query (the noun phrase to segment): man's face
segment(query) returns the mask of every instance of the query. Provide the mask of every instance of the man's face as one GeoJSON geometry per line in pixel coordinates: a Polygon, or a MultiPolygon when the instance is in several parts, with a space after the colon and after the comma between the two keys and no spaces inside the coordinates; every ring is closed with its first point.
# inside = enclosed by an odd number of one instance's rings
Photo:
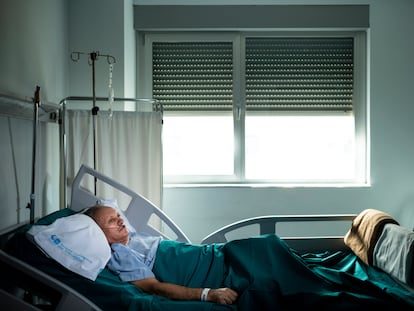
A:
{"type": "Polygon", "coordinates": [[[125,225],[123,220],[119,214],[114,208],[110,207],[103,207],[99,209],[94,218],[97,223],[103,231],[109,243],[109,244],[116,243],[123,243],[123,244],[127,243],[129,238],[128,231],[125,225]]]}

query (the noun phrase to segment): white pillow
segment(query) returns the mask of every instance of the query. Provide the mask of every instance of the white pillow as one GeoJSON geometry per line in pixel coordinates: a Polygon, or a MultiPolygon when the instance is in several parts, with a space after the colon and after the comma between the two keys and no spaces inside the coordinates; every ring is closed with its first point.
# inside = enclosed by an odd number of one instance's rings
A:
{"type": "Polygon", "coordinates": [[[111,254],[111,250],[108,242],[103,232],[91,217],[81,214],[75,214],[70,216],[59,218],[49,225],[33,225],[28,233],[35,243],[49,256],[68,269],[84,277],[94,281],[98,275],[106,265],[110,258],[111,254]]]}

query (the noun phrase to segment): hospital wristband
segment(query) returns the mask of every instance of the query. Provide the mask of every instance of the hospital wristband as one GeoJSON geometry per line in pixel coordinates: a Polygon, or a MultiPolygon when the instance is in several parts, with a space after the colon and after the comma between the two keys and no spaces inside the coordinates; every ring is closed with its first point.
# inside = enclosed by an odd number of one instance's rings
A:
{"type": "Polygon", "coordinates": [[[205,288],[202,290],[201,297],[201,301],[206,301],[207,299],[208,294],[210,290],[210,288],[205,288]]]}

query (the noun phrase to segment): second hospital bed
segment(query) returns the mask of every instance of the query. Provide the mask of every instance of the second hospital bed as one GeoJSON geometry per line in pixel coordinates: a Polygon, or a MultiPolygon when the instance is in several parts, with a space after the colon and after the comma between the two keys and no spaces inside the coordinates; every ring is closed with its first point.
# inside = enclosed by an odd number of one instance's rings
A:
{"type": "MultiPolygon", "coordinates": [[[[26,237],[26,233],[32,225],[26,225],[18,229],[2,234],[2,250],[0,254],[2,280],[0,291],[0,300],[7,308],[19,310],[185,310],[239,310],[238,305],[221,305],[196,301],[175,301],[160,297],[146,294],[131,284],[122,282],[106,268],[99,274],[95,281],[89,280],[70,271],[43,253],[31,242],[26,237]]],[[[289,246],[287,251],[319,275],[328,278],[337,283],[338,290],[327,294],[332,296],[330,307],[335,304],[337,310],[349,308],[344,297],[351,297],[361,310],[371,306],[393,307],[400,310],[414,310],[414,296],[412,288],[401,283],[391,275],[371,265],[367,265],[344,244],[344,237],[283,237],[289,246]]],[[[78,213],[86,207],[94,205],[99,201],[107,198],[102,198],[85,189],[82,185],[83,178],[91,178],[115,188],[124,196],[129,197],[129,205],[123,212],[133,227],[140,231],[163,236],[164,238],[184,242],[190,242],[187,236],[168,216],[146,199],[108,177],[86,166],[81,166],[72,186],[71,203],[70,207],[50,214],[37,221],[37,224],[51,224],[57,219],[78,213]]],[[[260,230],[259,234],[275,234],[277,222],[298,221],[352,221],[356,215],[309,215],[307,216],[269,216],[252,218],[229,225],[211,234],[203,240],[201,244],[222,243],[227,242],[229,232],[247,225],[258,224],[260,230]]],[[[330,305],[318,304],[318,310],[323,310],[330,305]]],[[[305,295],[302,300],[307,301],[305,295]]]]}

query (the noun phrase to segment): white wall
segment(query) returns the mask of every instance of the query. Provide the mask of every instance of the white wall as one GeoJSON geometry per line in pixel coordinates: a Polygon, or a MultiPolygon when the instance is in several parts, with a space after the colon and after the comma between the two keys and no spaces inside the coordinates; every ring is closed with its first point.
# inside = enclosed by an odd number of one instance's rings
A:
{"type": "Polygon", "coordinates": [[[1,93],[14,94],[21,97],[32,96],[38,84],[41,88],[42,99],[51,102],[58,102],[66,90],[67,84],[66,76],[68,60],[67,49],[67,8],[65,0],[41,0],[37,1],[17,0],[2,0],[0,4],[0,36],[1,40],[0,59],[1,64],[0,87],[1,93]]]}
{"type": "MultiPolygon", "coordinates": [[[[411,15],[414,11],[414,0],[318,1],[272,0],[264,1],[226,1],[216,0],[210,4],[370,4],[370,90],[371,172],[372,180],[370,188],[278,188],[272,187],[164,188],[163,207],[195,243],[207,234],[225,224],[246,217],[268,214],[285,214],[356,213],[366,208],[377,208],[390,213],[404,225],[412,228],[414,224],[414,165],[412,159],[414,152],[414,141],[411,136],[414,131],[412,92],[414,81],[414,39],[411,32],[414,26],[411,15]]],[[[91,95],[91,72],[84,58],[77,63],[70,62],[70,51],[97,51],[115,56],[117,60],[114,73],[115,96],[133,96],[135,74],[134,45],[130,43],[134,38],[130,17],[124,17],[132,7],[132,0],[72,0],[68,1],[44,0],[31,1],[17,0],[2,0],[0,14],[0,30],[2,46],[0,50],[0,59],[2,71],[0,78],[0,92],[12,93],[31,97],[36,84],[40,85],[47,100],[54,102],[68,95],[91,95]]],[[[19,180],[24,180],[26,185],[19,187],[19,207],[24,206],[30,189],[27,184],[30,173],[30,121],[18,137],[27,136],[20,149],[27,150],[27,154],[20,152],[19,180]]],[[[8,222],[15,218],[16,187],[6,179],[12,172],[12,163],[0,164],[1,183],[0,200],[7,198],[8,206],[0,206],[2,214],[7,216],[8,222]]],[[[107,77],[107,67],[102,59],[98,65],[97,95],[106,97],[107,77]]],[[[138,4],[162,4],[166,1],[154,1],[134,0],[138,4]]],[[[204,3],[204,1],[168,1],[168,4],[204,3]]],[[[0,119],[0,125],[7,130],[8,122],[0,119]]],[[[0,133],[4,146],[9,135],[0,133]]],[[[19,123],[14,126],[24,128],[19,123]]]]}
{"type": "MultiPolygon", "coordinates": [[[[28,112],[33,108],[31,103],[36,87],[40,87],[41,103],[58,103],[67,88],[67,9],[65,0],[46,0],[36,1],[14,0],[2,0],[0,4],[0,66],[1,70],[0,81],[0,94],[25,99],[29,102],[28,112]]],[[[32,170],[33,124],[31,119],[10,118],[0,113],[0,214],[0,229],[28,220],[31,215],[26,207],[30,201],[32,170]]],[[[35,199],[36,217],[57,209],[59,204],[59,155],[58,151],[59,141],[57,123],[40,123],[38,129],[36,178],[35,199]]]]}
{"type": "MultiPolygon", "coordinates": [[[[69,5],[69,51],[86,53],[76,62],[69,61],[69,96],[93,96],[92,66],[87,63],[90,52],[99,52],[100,56],[95,63],[95,86],[96,96],[108,97],[109,65],[104,55],[109,55],[114,57],[116,61],[113,68],[113,85],[115,97],[135,97],[135,35],[132,24],[132,4],[131,0],[116,1],[112,0],[70,0],[69,5]]],[[[77,103],[71,102],[72,107],[79,106],[77,103]]],[[[100,106],[106,109],[105,104],[101,102],[100,106]]],[[[91,104],[82,103],[83,106],[91,104]]]]}
{"type": "MultiPolygon", "coordinates": [[[[165,210],[183,229],[194,243],[200,241],[204,236],[223,225],[248,217],[271,214],[357,213],[366,208],[375,208],[388,212],[408,228],[414,228],[414,165],[412,160],[414,153],[414,123],[412,119],[414,112],[412,89],[414,85],[414,63],[411,58],[414,53],[414,39],[411,33],[414,28],[414,22],[411,16],[414,11],[414,1],[406,0],[389,1],[385,0],[371,1],[341,1],[340,4],[370,4],[370,47],[369,58],[370,92],[371,186],[364,188],[291,188],[269,187],[258,188],[248,187],[219,188],[201,187],[165,188],[163,206],[165,210]]],[[[336,1],[290,1],[291,3],[314,4],[334,4],[336,1]]],[[[266,3],[284,3],[281,1],[266,1],[266,3]]]]}
{"type": "MultiPolygon", "coordinates": [[[[126,96],[135,97],[135,35],[132,25],[132,0],[90,0],[86,1],[80,0],[2,0],[0,4],[0,65],[2,74],[0,76],[0,95],[27,100],[28,119],[4,116],[4,105],[0,104],[0,195],[1,207],[0,229],[29,220],[29,211],[26,207],[30,200],[31,191],[33,124],[30,112],[36,86],[40,86],[41,101],[45,103],[56,104],[68,96],[92,96],[92,71],[85,54],[77,63],[71,61],[70,55],[73,50],[88,53],[95,51],[114,56],[116,60],[113,79],[115,96],[122,97],[126,96]]],[[[40,122],[37,143],[36,163],[35,218],[44,215],[61,207],[59,179],[59,125],[55,123],[46,123],[40,122]]],[[[107,96],[109,70],[105,58],[96,62],[96,96],[107,96]]]]}

